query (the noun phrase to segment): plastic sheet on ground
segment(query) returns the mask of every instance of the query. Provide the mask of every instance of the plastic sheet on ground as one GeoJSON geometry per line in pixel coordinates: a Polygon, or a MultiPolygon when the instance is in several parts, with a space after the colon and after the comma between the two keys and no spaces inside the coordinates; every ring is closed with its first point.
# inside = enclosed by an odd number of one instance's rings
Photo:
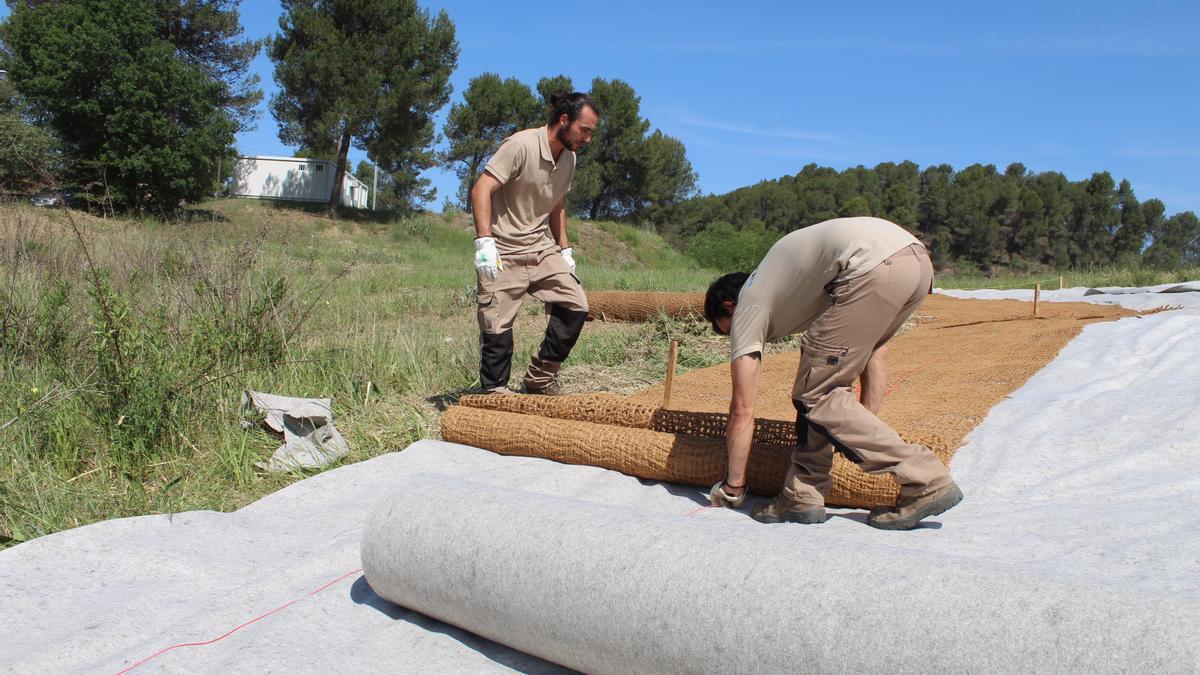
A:
{"type": "Polygon", "coordinates": [[[265,425],[276,433],[282,435],[284,442],[267,462],[256,462],[257,466],[268,472],[285,472],[300,469],[320,468],[331,464],[349,452],[348,444],[334,425],[332,419],[332,401],[328,398],[298,398],[245,390],[242,395],[241,410],[243,415],[253,409],[263,415],[265,425]]]}
{"type": "Polygon", "coordinates": [[[1200,292],[1200,283],[1185,283],[1183,284],[1170,285],[1151,287],[1133,287],[1135,288],[1116,287],[1088,288],[1083,295],[1112,294],[1124,294],[1169,293],[1200,292]]]}
{"type": "Polygon", "coordinates": [[[1200,477],[1193,470],[1200,427],[1193,403],[1200,398],[1200,307],[1089,325],[1053,362],[992,410],[957,453],[952,469],[967,496],[965,502],[915,532],[880,532],[865,526],[863,511],[840,511],[824,526],[759,526],[741,513],[703,508],[699,490],[642,481],[593,467],[569,466],[432,441],[303,480],[234,513],[196,512],[115,520],[43,537],[0,553],[0,669],[15,672],[119,671],[174,645],[221,640],[166,651],[133,672],[290,671],[378,672],[555,671],[552,660],[601,672],[645,666],[665,671],[712,671],[733,658],[739,673],[774,665],[771,649],[757,649],[755,639],[788,644],[789,670],[1124,671],[1200,671],[1200,646],[1191,635],[1200,617],[1200,477]],[[518,647],[511,648],[385,601],[359,571],[364,524],[379,505],[411,505],[392,519],[403,527],[424,523],[438,538],[407,534],[411,552],[449,556],[411,563],[434,571],[417,576],[413,593],[460,598],[427,611],[518,647]],[[543,552],[542,568],[563,562],[555,578],[501,574],[477,564],[473,595],[453,586],[472,565],[505,549],[543,552]],[[538,637],[537,629],[554,615],[605,621],[538,637]],[[474,505],[494,505],[498,514],[543,514],[546,518],[467,518],[474,505]],[[792,619],[786,631],[761,621],[784,613],[792,619]],[[637,591],[615,604],[606,586],[637,591]],[[729,606],[713,600],[717,586],[735,600],[729,606]],[[796,639],[796,615],[809,636],[796,639]],[[473,491],[479,502],[451,500],[473,491]]]}
{"type": "MultiPolygon", "coordinates": [[[[1177,283],[1135,288],[1105,288],[1097,289],[1081,287],[1041,291],[1039,300],[1049,302],[1088,302],[1098,304],[1114,304],[1140,311],[1163,307],[1200,307],[1200,293],[1186,292],[1200,289],[1200,281],[1191,281],[1181,284],[1177,283]]],[[[939,289],[934,292],[957,298],[986,299],[1009,299],[1033,301],[1034,289],[993,290],[989,289],[967,290],[939,289]]]]}

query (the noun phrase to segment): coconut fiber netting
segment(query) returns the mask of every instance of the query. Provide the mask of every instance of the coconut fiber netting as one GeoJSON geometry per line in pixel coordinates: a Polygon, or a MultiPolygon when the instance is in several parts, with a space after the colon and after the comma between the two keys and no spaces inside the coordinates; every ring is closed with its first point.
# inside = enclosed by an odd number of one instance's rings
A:
{"type": "Polygon", "coordinates": [[[609,321],[645,321],[660,315],[676,318],[703,317],[704,293],[671,293],[608,291],[587,292],[589,311],[588,318],[609,321]]]}
{"type": "MultiPolygon", "coordinates": [[[[723,476],[725,463],[724,437],[730,391],[728,365],[699,370],[674,378],[670,410],[660,409],[664,394],[661,384],[628,397],[605,394],[559,397],[503,395],[466,396],[442,418],[443,438],[507,454],[543,457],[562,462],[600,466],[643,478],[709,487],[723,476]]],[[[880,417],[893,426],[907,442],[925,444],[947,464],[965,437],[995,405],[1051,360],[1087,323],[1116,319],[1133,313],[1118,307],[1073,303],[1042,304],[1039,318],[1032,316],[1029,302],[962,300],[934,295],[917,310],[915,327],[892,340],[889,358],[889,383],[880,417]]],[[[767,496],[779,491],[795,443],[794,408],[789,397],[800,355],[793,352],[765,355],[760,377],[754,447],[750,462],[750,490],[767,496]]],[[[893,503],[899,490],[889,474],[868,475],[840,455],[835,456],[830,504],[865,508],[893,503]]]]}

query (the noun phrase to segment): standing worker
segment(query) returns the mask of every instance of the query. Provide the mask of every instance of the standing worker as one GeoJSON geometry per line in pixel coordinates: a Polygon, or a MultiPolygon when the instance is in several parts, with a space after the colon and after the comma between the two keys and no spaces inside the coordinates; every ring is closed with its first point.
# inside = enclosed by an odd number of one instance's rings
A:
{"type": "Polygon", "coordinates": [[[940,460],[927,447],[907,443],[877,415],[886,385],[886,344],[932,288],[932,266],[925,247],[902,227],[877,217],[833,219],[791,232],[773,245],[753,274],[731,273],[716,280],[707,291],[704,315],[718,333],[730,335],[732,391],[727,437],[728,473],[709,493],[713,505],[738,508],[745,500],[747,463],[753,436],[756,396],[763,346],[770,341],[803,330],[802,355],[791,397],[797,410],[797,445],[782,491],[773,502],[755,509],[751,516],[762,522],[822,523],[826,520],[824,500],[830,489],[834,449],[869,473],[891,473],[901,488],[896,507],[873,509],[866,522],[879,529],[912,529],[924,518],[942,513],[961,501],[963,495],[940,460]],[[856,399],[851,388],[861,376],[861,399],[856,399]]]}
{"type": "Polygon", "coordinates": [[[560,395],[557,374],[577,340],[587,315],[587,300],[575,272],[573,252],[568,239],[563,200],[572,182],[576,159],[575,152],[589,142],[598,122],[597,108],[585,93],[553,94],[548,126],[519,131],[503,141],[470,191],[475,229],[475,264],[478,276],[477,315],[481,333],[480,385],[483,392],[512,393],[508,388],[513,350],[512,326],[527,293],[547,304],[549,316],[545,337],[523,380],[524,390],[532,394],[560,395]]]}

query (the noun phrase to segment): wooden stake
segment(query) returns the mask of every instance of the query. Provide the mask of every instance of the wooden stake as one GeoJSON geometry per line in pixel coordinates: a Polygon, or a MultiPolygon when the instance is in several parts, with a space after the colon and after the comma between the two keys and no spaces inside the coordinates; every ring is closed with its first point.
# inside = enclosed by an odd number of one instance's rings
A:
{"type": "Polygon", "coordinates": [[[368,381],[367,383],[365,396],[364,397],[364,408],[368,405],[371,393],[372,387],[372,382],[368,381]]]}
{"type": "Polygon", "coordinates": [[[1059,275],[1059,288],[1060,290],[1064,289],[1064,277],[1063,275],[1059,275]]]}
{"type": "Polygon", "coordinates": [[[1039,316],[1039,311],[1038,302],[1039,304],[1041,286],[1039,282],[1035,286],[1033,300],[1033,316],[1039,316]]]}
{"type": "Polygon", "coordinates": [[[670,342],[665,384],[664,388],[663,409],[669,408],[673,382],[673,378],[676,367],[678,341],[673,339],[670,342]]]}

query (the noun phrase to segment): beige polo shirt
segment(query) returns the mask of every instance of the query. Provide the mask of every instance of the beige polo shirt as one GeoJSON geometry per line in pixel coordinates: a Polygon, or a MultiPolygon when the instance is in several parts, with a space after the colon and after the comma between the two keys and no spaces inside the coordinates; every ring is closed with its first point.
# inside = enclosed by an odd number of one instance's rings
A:
{"type": "Polygon", "coordinates": [[[576,157],[573,151],[564,148],[556,161],[550,150],[547,126],[520,131],[506,138],[484,168],[502,184],[493,194],[491,231],[500,254],[537,253],[557,244],[549,228],[549,216],[552,209],[569,189],[574,173],[576,157]]]}
{"type": "Polygon", "coordinates": [[[829,284],[851,280],[868,272],[887,258],[919,240],[900,226],[882,219],[870,217],[855,217],[828,220],[789,233],[774,244],[740,291],[731,323],[731,361],[743,355],[761,351],[768,342],[805,329],[830,305],[826,289],[829,284]]]}

